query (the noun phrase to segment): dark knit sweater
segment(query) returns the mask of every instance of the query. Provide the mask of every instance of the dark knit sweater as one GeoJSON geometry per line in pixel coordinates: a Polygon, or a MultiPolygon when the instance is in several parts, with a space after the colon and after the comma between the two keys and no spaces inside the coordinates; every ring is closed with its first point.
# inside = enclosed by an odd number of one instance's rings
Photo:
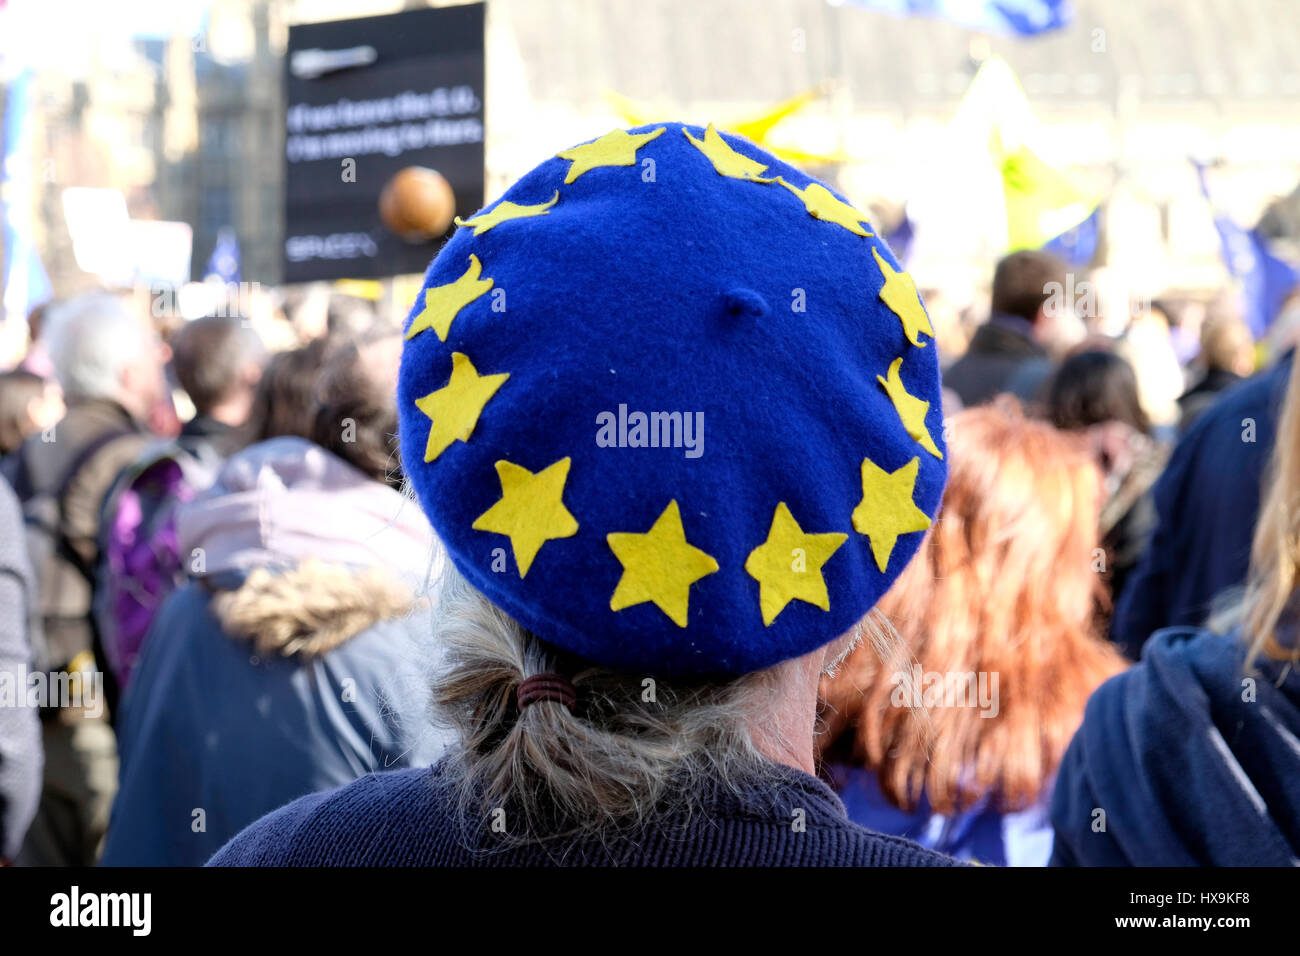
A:
{"type": "Polygon", "coordinates": [[[677,866],[708,865],[761,866],[948,866],[957,862],[901,838],[874,833],[850,822],[839,799],[825,783],[788,767],[775,767],[765,786],[755,786],[738,795],[719,788],[703,801],[704,810],[691,815],[667,816],[655,827],[602,844],[579,842],[515,845],[496,844],[490,832],[468,841],[463,835],[439,765],[429,768],[369,774],[341,788],[306,796],[253,823],[213,856],[208,866],[525,866],[570,865],[677,866]]]}

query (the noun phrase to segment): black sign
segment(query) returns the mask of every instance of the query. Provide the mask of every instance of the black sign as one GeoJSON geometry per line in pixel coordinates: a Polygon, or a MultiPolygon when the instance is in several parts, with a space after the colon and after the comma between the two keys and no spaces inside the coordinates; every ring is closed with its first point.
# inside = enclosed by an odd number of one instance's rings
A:
{"type": "Polygon", "coordinates": [[[414,243],[398,236],[380,219],[379,195],[394,174],[409,167],[428,167],[440,173],[453,188],[457,215],[469,216],[484,204],[484,4],[474,4],[350,20],[291,26],[287,52],[286,175],[285,282],[297,282],[348,277],[369,278],[423,272],[443,238],[414,243]]]}

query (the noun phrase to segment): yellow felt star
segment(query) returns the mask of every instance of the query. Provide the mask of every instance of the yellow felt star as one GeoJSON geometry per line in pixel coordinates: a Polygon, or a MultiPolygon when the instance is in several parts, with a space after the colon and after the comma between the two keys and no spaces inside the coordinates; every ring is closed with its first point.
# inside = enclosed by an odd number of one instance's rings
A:
{"type": "Polygon", "coordinates": [[[931,523],[927,515],[916,506],[913,499],[914,488],[919,468],[919,459],[915,457],[905,465],[891,473],[886,472],[869,459],[864,458],[861,467],[863,498],[851,515],[854,528],[868,537],[874,558],[881,572],[885,573],[898,537],[903,534],[929,529],[931,523]]]}
{"type": "Polygon", "coordinates": [[[878,382],[883,386],[894,405],[907,433],[926,450],[937,458],[942,459],[943,455],[936,445],[925,424],[925,419],[930,406],[930,402],[919,399],[907,392],[902,382],[899,370],[903,361],[901,357],[895,359],[888,369],[888,378],[877,376],[878,382]]]}
{"type": "Polygon", "coordinates": [[[817,183],[811,183],[806,189],[800,190],[780,177],[775,180],[800,198],[803,202],[807,211],[815,218],[837,224],[859,236],[870,237],[874,234],[863,229],[859,223],[868,222],[868,217],[850,205],[839,200],[825,187],[817,183]]]}
{"type": "Polygon", "coordinates": [[[453,364],[448,384],[414,402],[421,412],[432,420],[425,453],[425,462],[431,462],[456,440],[468,441],[487,402],[509,377],[508,373],[480,375],[468,357],[456,351],[452,356],[453,364]]]}
{"type": "Polygon", "coordinates": [[[557,189],[550,201],[532,205],[522,205],[509,201],[501,201],[489,212],[476,215],[468,219],[455,218],[455,224],[459,226],[474,226],[473,236],[477,236],[488,231],[502,222],[514,219],[545,215],[558,200],[559,194],[557,189]]]}
{"type": "Polygon", "coordinates": [[[636,150],[665,132],[666,126],[648,133],[631,134],[623,130],[614,130],[587,144],[581,145],[559,153],[558,158],[570,160],[571,164],[564,181],[567,185],[588,171],[602,166],[629,166],[636,162],[636,150]]]}
{"type": "Polygon", "coordinates": [[[492,288],[493,282],[491,278],[480,280],[481,264],[477,257],[471,253],[467,271],[454,282],[425,290],[425,307],[413,320],[405,336],[408,341],[424,329],[433,328],[441,341],[445,341],[451,324],[463,307],[478,298],[492,288]]]}
{"type": "Polygon", "coordinates": [[[579,524],[561,501],[572,459],[565,457],[535,474],[522,467],[503,459],[494,463],[502,486],[502,497],[487,511],[478,517],[471,526],[475,529],[509,536],[521,578],[525,576],[542,545],[548,540],[569,537],[577,533],[579,524]]]}
{"type": "Polygon", "coordinates": [[[623,572],[610,601],[611,610],[618,611],[637,604],[652,602],[680,627],[687,627],[690,586],[696,581],[720,569],[714,558],[686,541],[678,504],[672,500],[647,533],[609,533],[607,543],[623,566],[623,572]]]}
{"type": "Polygon", "coordinates": [[[878,297],[900,318],[906,336],[913,345],[924,348],[924,344],[918,336],[923,332],[933,337],[934,331],[918,296],[914,282],[908,273],[894,270],[874,247],[873,254],[885,280],[878,297]]]}
{"type": "Polygon", "coordinates": [[[766,170],[767,166],[743,155],[733,149],[719,134],[712,123],[707,126],[703,140],[696,139],[683,127],[682,132],[691,143],[710,160],[716,171],[721,175],[739,179],[768,183],[774,180],[761,178],[761,174],[766,170]]]}
{"type": "Polygon", "coordinates": [[[745,564],[745,570],[760,583],[760,606],[765,626],[770,625],[791,600],[800,600],[829,611],[829,597],[821,568],[847,538],[843,533],[810,534],[803,532],[785,503],[781,501],[776,508],[767,540],[750,553],[745,564]]]}

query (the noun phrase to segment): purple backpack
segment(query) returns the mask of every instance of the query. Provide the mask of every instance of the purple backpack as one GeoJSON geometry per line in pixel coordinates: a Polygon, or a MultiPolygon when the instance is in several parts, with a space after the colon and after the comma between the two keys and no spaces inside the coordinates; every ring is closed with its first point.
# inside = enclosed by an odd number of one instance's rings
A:
{"type": "Polygon", "coordinates": [[[100,526],[100,557],[94,594],[94,616],[104,653],[121,689],[125,690],[157,610],[171,591],[185,580],[188,562],[181,560],[177,538],[176,515],[179,505],[192,500],[214,481],[221,459],[205,447],[192,451],[170,443],[149,449],[119,476],[104,503],[100,526]]]}

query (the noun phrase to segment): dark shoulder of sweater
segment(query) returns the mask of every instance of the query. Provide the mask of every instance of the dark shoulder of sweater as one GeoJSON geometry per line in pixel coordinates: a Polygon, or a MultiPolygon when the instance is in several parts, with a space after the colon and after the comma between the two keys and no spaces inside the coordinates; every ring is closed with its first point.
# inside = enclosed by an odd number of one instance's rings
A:
{"type": "Polygon", "coordinates": [[[446,784],[444,762],[429,768],[373,773],[343,787],[304,797],[250,825],[213,856],[208,866],[767,866],[952,866],[958,862],[903,839],[875,833],[850,822],[837,796],[823,782],[795,770],[774,765],[766,779],[735,794],[719,786],[702,799],[697,813],[665,815],[657,825],[603,842],[557,841],[520,845],[494,840],[489,825],[474,832],[462,825],[446,784]]]}

